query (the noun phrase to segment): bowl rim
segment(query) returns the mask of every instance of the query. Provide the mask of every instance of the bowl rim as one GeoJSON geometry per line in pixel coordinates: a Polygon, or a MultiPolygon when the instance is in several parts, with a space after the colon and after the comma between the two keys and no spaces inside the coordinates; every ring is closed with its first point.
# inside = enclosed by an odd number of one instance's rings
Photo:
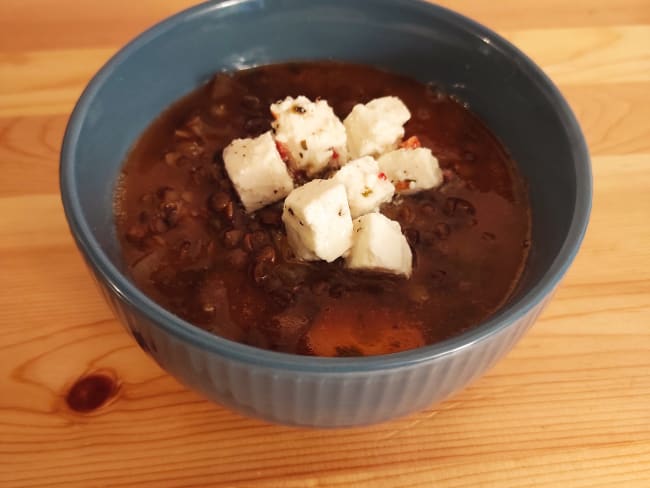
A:
{"type": "MultiPolygon", "coordinates": [[[[481,24],[449,9],[420,0],[401,0],[401,8],[415,9],[429,16],[433,15],[515,59],[523,73],[535,83],[548,102],[553,105],[573,146],[572,150],[576,166],[576,201],[568,232],[562,245],[551,265],[529,291],[481,324],[457,336],[423,347],[392,354],[365,357],[337,358],[306,356],[266,350],[231,341],[201,329],[167,311],[147,296],[113,265],[97,240],[83,214],[75,181],[75,153],[83,124],[95,95],[117,66],[134,52],[186,20],[223,9],[242,8],[258,0],[220,0],[201,4],[179,12],[155,24],[129,42],[107,61],[93,77],[82,93],[74,108],[67,125],[61,149],[59,174],[61,196],[67,221],[77,245],[87,261],[113,293],[130,306],[136,309],[158,328],[184,342],[235,361],[262,367],[305,373],[323,374],[332,373],[356,374],[410,367],[461,351],[490,338],[525,317],[553,291],[575,258],[585,234],[590,216],[592,196],[592,173],[587,145],[575,116],[559,90],[546,74],[525,54],[504,38],[481,24]]],[[[394,0],[364,0],[366,4],[373,4],[368,11],[387,5],[395,5],[394,0]]]]}

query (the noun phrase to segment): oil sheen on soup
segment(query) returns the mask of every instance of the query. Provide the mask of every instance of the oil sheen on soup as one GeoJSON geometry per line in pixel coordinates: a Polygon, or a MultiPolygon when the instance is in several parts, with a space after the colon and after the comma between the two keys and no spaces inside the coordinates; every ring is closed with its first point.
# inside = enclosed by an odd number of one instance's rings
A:
{"type": "MultiPolygon", "coordinates": [[[[171,106],[150,125],[136,143],[126,160],[116,193],[116,224],[126,269],[137,286],[159,304],[190,323],[225,338],[261,348],[304,355],[359,356],[399,352],[444,340],[478,325],[507,301],[521,274],[529,251],[530,215],[525,183],[503,145],[468,108],[432,85],[367,66],[333,62],[302,62],[272,65],[217,75],[208,83],[171,106]],[[342,121],[356,104],[387,96],[400,97],[412,115],[405,125],[405,140],[413,136],[437,158],[445,180],[437,187],[411,195],[398,195],[380,207],[380,213],[398,222],[413,255],[411,277],[345,268],[343,257],[332,262],[299,260],[291,249],[282,220],[282,200],[247,214],[224,168],[223,151],[235,138],[253,138],[270,130],[273,119],[268,106],[286,97],[303,95],[313,100],[326,100],[342,121]]],[[[297,183],[304,182],[305,174],[293,173],[297,183]]]]}

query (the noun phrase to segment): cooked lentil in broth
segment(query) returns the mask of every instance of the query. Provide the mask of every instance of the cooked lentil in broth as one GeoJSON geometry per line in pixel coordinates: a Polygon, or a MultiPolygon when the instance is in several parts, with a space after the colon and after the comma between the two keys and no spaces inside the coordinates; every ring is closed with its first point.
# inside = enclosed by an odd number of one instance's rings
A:
{"type": "Polygon", "coordinates": [[[437,342],[476,326],[502,306],[518,281],[528,253],[530,219],[526,188],[511,158],[489,129],[462,104],[429,85],[367,66],[330,62],[304,62],[272,65],[215,76],[210,82],[174,104],[152,123],[136,143],[125,164],[116,196],[117,229],[125,262],[132,280],[149,296],[176,315],[217,335],[258,347],[292,353],[331,356],[371,355],[395,352],[437,342]],[[281,219],[282,201],[247,216],[224,170],[222,150],[235,138],[256,136],[270,129],[269,105],[281,98],[302,95],[326,100],[342,120],[355,104],[391,94],[402,99],[413,115],[405,127],[405,138],[414,135],[437,156],[446,180],[440,187],[411,196],[400,196],[380,209],[386,216],[399,222],[412,248],[414,262],[412,278],[344,269],[341,258],[334,262],[297,262],[289,248],[281,219]]]}

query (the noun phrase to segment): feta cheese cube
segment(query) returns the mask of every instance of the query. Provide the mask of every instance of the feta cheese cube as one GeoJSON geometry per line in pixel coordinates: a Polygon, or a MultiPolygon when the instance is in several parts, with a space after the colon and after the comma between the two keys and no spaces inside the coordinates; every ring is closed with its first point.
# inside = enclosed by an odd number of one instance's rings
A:
{"type": "Polygon", "coordinates": [[[289,244],[298,258],[305,260],[315,260],[320,259],[331,262],[344,254],[350,247],[352,243],[352,222],[345,187],[342,183],[332,180],[315,179],[292,191],[285,200],[282,218],[286,229],[289,244]]]}
{"type": "Polygon", "coordinates": [[[418,148],[414,149],[400,149],[385,154],[378,159],[378,164],[381,171],[385,173],[388,178],[395,186],[397,192],[405,194],[411,194],[438,186],[443,180],[442,172],[439,167],[437,159],[433,156],[430,149],[426,148],[418,148]]]}
{"type": "Polygon", "coordinates": [[[353,244],[346,257],[346,266],[350,268],[389,272],[410,277],[412,270],[412,252],[398,222],[394,221],[379,213],[369,213],[354,220],[353,229],[353,244]]]}
{"type": "Polygon", "coordinates": [[[391,200],[394,194],[395,188],[385,175],[380,176],[379,164],[369,155],[361,158],[351,161],[344,166],[334,175],[333,179],[345,185],[352,218],[372,212],[378,211],[381,204],[391,200]]]}
{"type": "Polygon", "coordinates": [[[293,181],[284,162],[278,152],[270,130],[254,139],[235,139],[222,151],[226,170],[247,212],[251,212],[284,198],[293,190],[293,181]]]}
{"type": "Polygon", "coordinates": [[[308,176],[312,176],[324,170],[331,163],[337,167],[347,160],[347,151],[346,144],[347,138],[345,128],[326,101],[322,100],[313,102],[303,95],[296,98],[288,97],[283,100],[271,105],[270,109],[276,120],[271,124],[275,131],[275,138],[288,152],[291,164],[295,169],[305,171],[308,176]]]}
{"type": "Polygon", "coordinates": [[[411,117],[409,110],[399,98],[391,96],[374,99],[365,105],[361,104],[355,105],[350,113],[343,122],[347,132],[348,153],[350,158],[357,158],[367,155],[377,157],[386,152],[395,149],[404,135],[404,125],[411,117]]]}

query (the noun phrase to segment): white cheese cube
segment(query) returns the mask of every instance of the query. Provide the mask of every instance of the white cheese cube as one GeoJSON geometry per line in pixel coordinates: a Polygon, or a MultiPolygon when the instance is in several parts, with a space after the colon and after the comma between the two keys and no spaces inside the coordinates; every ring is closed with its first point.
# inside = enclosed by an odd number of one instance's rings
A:
{"type": "Polygon", "coordinates": [[[346,133],[345,128],[326,101],[322,100],[313,102],[303,95],[296,98],[288,97],[281,101],[271,105],[270,109],[276,120],[271,124],[275,132],[275,138],[288,152],[290,163],[297,170],[305,171],[309,177],[322,171],[330,165],[338,167],[347,160],[346,133]]]}
{"type": "Polygon", "coordinates": [[[298,258],[305,260],[315,260],[320,259],[331,262],[344,254],[350,247],[352,243],[352,221],[344,185],[336,181],[315,179],[292,191],[285,200],[282,218],[286,229],[289,244],[298,258]]]}
{"type": "Polygon", "coordinates": [[[412,252],[398,222],[394,221],[379,213],[369,213],[354,220],[353,244],[349,252],[346,256],[346,264],[347,268],[381,271],[410,277],[412,270],[412,252]]]}
{"type": "Polygon", "coordinates": [[[396,148],[404,135],[404,125],[411,117],[409,110],[399,98],[391,96],[374,99],[365,105],[361,104],[355,105],[349,115],[345,118],[344,123],[347,132],[348,156],[353,159],[368,155],[377,157],[386,152],[396,148]]]}
{"type": "Polygon", "coordinates": [[[400,149],[385,154],[378,159],[378,164],[381,171],[385,173],[388,178],[395,186],[397,192],[404,194],[411,194],[438,186],[443,180],[442,172],[439,167],[437,159],[433,156],[430,149],[426,148],[418,148],[414,149],[400,149]]]}
{"type": "Polygon", "coordinates": [[[270,130],[254,139],[235,139],[222,151],[226,170],[247,212],[251,212],[282,199],[288,195],[293,189],[293,181],[284,162],[278,152],[270,130]]]}
{"type": "Polygon", "coordinates": [[[344,166],[334,175],[333,179],[345,185],[352,218],[372,212],[378,211],[381,204],[391,200],[395,190],[394,186],[385,175],[380,175],[379,165],[370,155],[351,161],[344,166]]]}

